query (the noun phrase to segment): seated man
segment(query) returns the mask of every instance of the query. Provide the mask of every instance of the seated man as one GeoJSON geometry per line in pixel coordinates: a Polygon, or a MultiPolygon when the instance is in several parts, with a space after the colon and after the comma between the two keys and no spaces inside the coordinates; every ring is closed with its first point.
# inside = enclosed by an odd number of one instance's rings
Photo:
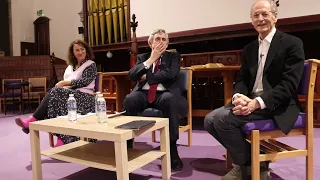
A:
{"type": "MultiPolygon", "coordinates": [[[[205,129],[228,150],[235,165],[235,167],[226,175],[221,179],[226,180],[242,179],[243,180],[251,179],[251,162],[250,145],[244,138],[241,127],[249,121],[263,119],[273,119],[284,133],[288,134],[295,122],[301,109],[297,96],[297,90],[304,68],[304,53],[302,41],[298,38],[276,30],[275,25],[277,18],[277,3],[271,0],[258,0],[252,5],[251,14],[252,23],[255,29],[259,34],[258,38],[243,48],[243,60],[239,75],[235,85],[235,93],[232,99],[232,103],[214,110],[205,117],[204,124],[205,129]]],[[[261,179],[268,179],[268,163],[264,162],[261,165],[261,179]]]]}
{"type": "Polygon", "coordinates": [[[187,101],[181,94],[180,86],[178,82],[180,69],[180,55],[175,52],[167,52],[166,49],[169,41],[167,33],[162,29],[157,29],[149,36],[148,43],[152,51],[153,52],[138,55],[136,64],[129,72],[130,79],[138,82],[138,83],[130,94],[126,96],[123,105],[124,110],[126,110],[126,115],[134,116],[150,107],[161,110],[164,116],[169,118],[170,145],[171,161],[171,167],[173,171],[177,171],[183,169],[183,164],[178,154],[176,142],[179,137],[179,115],[185,115],[187,111],[187,101]]]}

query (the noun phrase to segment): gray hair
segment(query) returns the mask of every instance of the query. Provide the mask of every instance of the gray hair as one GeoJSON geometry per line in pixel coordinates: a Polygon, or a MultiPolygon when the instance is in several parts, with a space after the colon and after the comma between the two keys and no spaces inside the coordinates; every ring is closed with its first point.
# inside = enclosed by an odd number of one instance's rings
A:
{"type": "Polygon", "coordinates": [[[148,42],[149,44],[152,43],[153,39],[154,41],[154,35],[158,34],[158,33],[162,34],[160,33],[164,33],[166,36],[168,42],[169,42],[169,38],[168,35],[164,29],[157,29],[153,31],[150,35],[148,39],[148,42]]]}
{"type": "Polygon", "coordinates": [[[274,0],[256,0],[252,6],[251,9],[251,13],[252,11],[252,9],[255,4],[260,1],[265,1],[269,2],[272,14],[273,13],[278,13],[278,7],[277,9],[278,5],[277,2],[274,0]]]}

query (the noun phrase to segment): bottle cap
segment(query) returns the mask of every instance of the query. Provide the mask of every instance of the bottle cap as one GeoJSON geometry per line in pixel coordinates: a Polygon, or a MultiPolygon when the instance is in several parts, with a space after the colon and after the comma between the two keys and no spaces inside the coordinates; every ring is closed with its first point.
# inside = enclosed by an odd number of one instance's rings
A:
{"type": "Polygon", "coordinates": [[[69,94],[69,97],[74,97],[74,94],[69,94]]]}

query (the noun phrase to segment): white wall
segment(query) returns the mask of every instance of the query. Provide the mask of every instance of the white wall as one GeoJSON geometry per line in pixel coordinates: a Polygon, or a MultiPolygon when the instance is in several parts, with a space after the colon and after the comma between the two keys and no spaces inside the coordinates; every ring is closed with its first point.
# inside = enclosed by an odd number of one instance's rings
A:
{"type": "Polygon", "coordinates": [[[54,52],[57,57],[64,59],[66,59],[67,55],[67,51],[69,44],[73,41],[77,39],[82,39],[82,35],[78,34],[78,27],[82,26],[82,23],[80,21],[80,17],[78,14],[82,8],[82,0],[32,0],[35,2],[34,5],[35,12],[40,9],[42,9],[45,16],[50,18],[49,27],[50,25],[50,53],[54,52]]]}
{"type": "MultiPolygon", "coordinates": [[[[147,36],[154,28],[163,28],[170,32],[174,32],[195,29],[235,24],[250,22],[249,14],[251,6],[254,0],[162,0],[131,0],[131,14],[135,13],[139,24],[137,30],[137,36],[147,36]]],[[[67,47],[73,40],[83,38],[78,33],[78,27],[82,26],[78,13],[82,7],[82,0],[12,0],[12,5],[13,51],[14,55],[20,55],[20,41],[27,41],[34,42],[34,37],[33,22],[36,18],[36,11],[42,8],[45,15],[50,18],[50,42],[51,52],[55,52],[56,56],[65,59],[67,52],[67,47]]],[[[280,0],[279,18],[295,17],[316,14],[320,14],[320,0],[280,0]]]]}
{"type": "Polygon", "coordinates": [[[51,54],[53,51],[58,58],[66,59],[67,53],[67,49],[69,45],[73,40],[78,39],[82,39],[82,35],[78,35],[78,27],[82,26],[78,13],[82,10],[82,0],[12,0],[12,20],[13,56],[21,56],[20,47],[20,41],[29,42],[34,42],[34,28],[33,21],[37,19],[36,11],[42,9],[45,16],[50,17],[50,48],[51,54]]]}
{"type": "MultiPolygon", "coordinates": [[[[131,0],[131,14],[136,14],[137,20],[139,22],[137,30],[137,36],[147,36],[153,29],[160,28],[166,29],[169,32],[174,32],[195,29],[243,23],[250,22],[250,18],[249,15],[251,6],[254,0],[176,0],[131,0]]],[[[280,0],[279,14],[279,18],[295,17],[316,14],[320,14],[320,0],[280,0]]]]}
{"type": "Polygon", "coordinates": [[[13,0],[11,1],[12,13],[12,33],[13,55],[16,56],[20,56],[21,54],[21,50],[20,43],[21,41],[28,42],[34,42],[34,29],[33,25],[34,17],[35,13],[33,9],[34,7],[34,1],[32,0],[13,0]]]}

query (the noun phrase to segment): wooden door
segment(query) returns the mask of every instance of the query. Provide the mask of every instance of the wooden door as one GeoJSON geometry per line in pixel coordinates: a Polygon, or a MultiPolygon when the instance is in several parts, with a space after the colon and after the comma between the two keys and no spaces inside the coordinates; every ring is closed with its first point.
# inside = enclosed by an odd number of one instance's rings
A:
{"type": "Polygon", "coordinates": [[[34,22],[35,34],[35,38],[36,54],[39,55],[50,55],[50,42],[49,25],[49,21],[50,19],[46,17],[38,17],[34,22]]]}
{"type": "Polygon", "coordinates": [[[10,31],[9,12],[9,6],[8,1],[6,1],[0,0],[0,57],[3,53],[4,54],[7,56],[11,55],[10,54],[10,31]]]}

